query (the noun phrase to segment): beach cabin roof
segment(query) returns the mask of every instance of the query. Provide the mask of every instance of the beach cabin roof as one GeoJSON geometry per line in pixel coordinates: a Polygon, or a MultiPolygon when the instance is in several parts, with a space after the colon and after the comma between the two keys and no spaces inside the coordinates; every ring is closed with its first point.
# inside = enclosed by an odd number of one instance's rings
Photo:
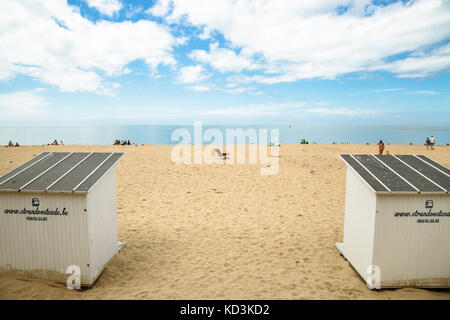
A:
{"type": "Polygon", "coordinates": [[[55,192],[76,192],[87,193],[94,185],[122,157],[124,153],[76,152],[44,152],[17,168],[8,173],[0,178],[0,192],[5,191],[20,191],[55,192]]]}
{"type": "Polygon", "coordinates": [[[339,156],[354,172],[364,180],[375,193],[448,193],[450,189],[450,170],[442,165],[434,161],[423,155],[357,155],[343,154],[339,156]]]}

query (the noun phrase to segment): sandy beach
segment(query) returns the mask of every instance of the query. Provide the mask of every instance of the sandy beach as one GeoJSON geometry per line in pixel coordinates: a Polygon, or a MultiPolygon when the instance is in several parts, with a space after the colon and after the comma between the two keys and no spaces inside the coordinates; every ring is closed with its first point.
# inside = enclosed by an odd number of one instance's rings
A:
{"type": "MultiPolygon", "coordinates": [[[[0,299],[450,299],[450,290],[430,290],[411,288],[371,291],[352,267],[336,250],[335,243],[342,242],[343,236],[345,189],[345,165],[337,155],[341,153],[377,153],[377,145],[281,145],[278,175],[260,175],[261,164],[227,165],[176,165],[171,160],[172,146],[139,146],[27,146],[15,148],[0,148],[0,176],[45,151],[113,151],[126,153],[117,166],[117,197],[119,240],[126,241],[126,246],[108,264],[103,274],[90,290],[72,291],[62,285],[0,273],[0,299]]],[[[408,146],[390,145],[385,148],[392,154],[423,154],[450,168],[450,146],[438,146],[433,150],[426,150],[424,146],[408,146]]]]}

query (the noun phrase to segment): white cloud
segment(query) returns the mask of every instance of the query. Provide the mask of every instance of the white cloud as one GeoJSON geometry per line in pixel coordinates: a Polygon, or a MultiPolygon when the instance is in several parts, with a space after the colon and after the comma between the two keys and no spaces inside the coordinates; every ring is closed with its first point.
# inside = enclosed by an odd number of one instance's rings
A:
{"type": "Polygon", "coordinates": [[[197,65],[195,66],[189,66],[183,67],[179,70],[179,74],[177,80],[177,82],[183,84],[187,84],[199,82],[206,79],[208,77],[204,74],[204,70],[201,65],[197,65]]]}
{"type": "Polygon", "coordinates": [[[305,109],[306,112],[314,113],[319,115],[326,116],[335,116],[356,117],[366,117],[378,113],[374,110],[365,109],[341,108],[308,108],[310,109],[305,109]]]}
{"type": "MultiPolygon", "coordinates": [[[[418,0],[405,3],[399,2],[376,6],[369,0],[346,0],[288,1],[268,0],[264,1],[188,0],[160,1],[153,9],[155,15],[164,17],[170,23],[181,23],[195,26],[204,31],[221,33],[224,38],[248,57],[259,56],[258,62],[263,62],[264,72],[250,77],[242,76],[243,82],[260,82],[266,84],[295,81],[300,79],[317,78],[333,79],[347,73],[366,71],[385,70],[403,77],[426,76],[448,67],[450,54],[444,49],[436,51],[433,57],[413,55],[426,47],[439,43],[450,37],[450,2],[443,0],[418,0]],[[386,63],[391,56],[412,52],[413,56],[386,63]],[[337,7],[349,7],[343,14],[337,14],[337,7]]],[[[211,65],[222,71],[243,70],[249,62],[227,51],[222,53],[218,47],[212,47],[209,53],[199,51],[194,57],[211,65]],[[218,52],[230,58],[233,68],[227,68],[218,52]],[[215,62],[213,56],[219,56],[221,62],[215,62]]]]}
{"type": "Polygon", "coordinates": [[[407,90],[403,88],[387,88],[385,89],[380,89],[372,90],[373,92],[382,93],[393,92],[397,92],[409,94],[422,95],[438,95],[439,93],[435,91],[431,90],[414,90],[416,91],[407,90]]]}
{"type": "Polygon", "coordinates": [[[266,116],[276,116],[281,114],[281,111],[276,108],[264,106],[249,106],[245,107],[227,108],[211,109],[207,109],[196,112],[202,116],[209,116],[213,115],[220,116],[236,116],[243,117],[266,116]]]}
{"type": "Polygon", "coordinates": [[[188,86],[187,88],[191,90],[199,92],[210,91],[211,89],[210,87],[202,85],[195,85],[193,86],[188,86]]]}
{"type": "Polygon", "coordinates": [[[139,14],[145,10],[141,7],[133,7],[132,5],[128,5],[127,9],[126,7],[125,16],[128,20],[129,19],[133,18],[135,15],[139,14]]]}
{"type": "Polygon", "coordinates": [[[255,95],[262,94],[262,92],[257,94],[254,90],[257,88],[253,87],[233,86],[230,86],[230,84],[228,84],[228,87],[224,88],[219,88],[219,90],[227,93],[236,94],[247,93],[255,95]]]}
{"type": "Polygon", "coordinates": [[[0,81],[10,79],[17,74],[28,75],[44,83],[57,86],[63,91],[87,91],[110,94],[116,85],[107,83],[113,82],[108,78],[128,72],[127,64],[135,60],[144,60],[151,72],[156,73],[159,65],[175,66],[176,62],[172,54],[172,48],[177,45],[179,40],[173,37],[167,28],[151,21],[141,20],[137,22],[124,21],[120,23],[100,20],[94,23],[81,16],[77,7],[68,6],[65,1],[49,0],[38,2],[27,0],[18,0],[14,1],[0,1],[0,81]]]}
{"type": "MultiPolygon", "coordinates": [[[[257,89],[254,87],[250,87],[236,86],[230,83],[223,87],[218,86],[213,83],[209,83],[206,85],[202,84],[198,84],[184,87],[187,89],[199,92],[204,91],[210,91],[212,90],[219,91],[231,94],[241,94],[246,93],[252,95],[261,95],[265,92],[261,91],[254,91],[257,89]]],[[[202,74],[198,77],[196,77],[189,71],[183,70],[182,76],[185,81],[191,81],[184,83],[199,82],[203,80],[209,76],[207,76],[202,74]],[[198,79],[194,81],[194,78],[198,79]]],[[[178,83],[183,83],[179,78],[178,83]]],[[[196,74],[196,71],[192,73],[196,74]]]]}
{"type": "Polygon", "coordinates": [[[28,118],[32,117],[41,116],[45,113],[45,107],[49,104],[44,97],[38,94],[43,90],[39,89],[28,91],[18,91],[7,93],[0,94],[0,118],[28,118]]]}
{"type": "Polygon", "coordinates": [[[210,109],[206,109],[190,110],[189,113],[194,113],[200,116],[232,116],[245,117],[268,116],[278,116],[289,112],[294,114],[298,114],[299,110],[304,108],[306,106],[306,102],[298,101],[296,102],[287,102],[283,103],[263,104],[251,105],[243,106],[229,107],[210,109]]]}
{"type": "Polygon", "coordinates": [[[158,17],[165,16],[168,12],[170,8],[171,2],[171,0],[158,0],[155,5],[147,10],[146,12],[154,16],[158,17]]]}
{"type": "Polygon", "coordinates": [[[437,48],[429,52],[418,52],[405,59],[395,61],[378,66],[373,69],[386,70],[396,74],[400,77],[407,78],[411,78],[426,77],[441,70],[444,70],[450,68],[450,43],[442,47],[437,48]]]}
{"type": "Polygon", "coordinates": [[[240,72],[245,69],[246,70],[253,70],[257,69],[261,67],[256,63],[248,56],[243,53],[237,54],[232,50],[224,48],[218,48],[219,44],[217,42],[210,44],[209,53],[204,50],[196,50],[192,51],[189,55],[190,58],[198,61],[203,63],[210,64],[214,68],[218,70],[223,73],[228,72],[240,72]]]}
{"type": "Polygon", "coordinates": [[[438,95],[439,93],[435,91],[429,90],[418,90],[416,91],[409,91],[408,94],[425,95],[429,95],[427,96],[434,95],[438,95]]]}
{"type": "Polygon", "coordinates": [[[112,16],[117,12],[121,10],[122,6],[122,4],[120,0],[84,0],[88,5],[89,7],[97,9],[99,12],[103,14],[111,17],[112,16]]]}
{"type": "Polygon", "coordinates": [[[369,118],[378,114],[378,110],[357,108],[333,107],[315,107],[303,101],[291,101],[286,102],[263,104],[255,104],[236,106],[228,106],[216,108],[201,108],[185,110],[179,109],[175,109],[169,110],[170,113],[181,117],[193,116],[198,118],[205,117],[211,117],[220,119],[227,118],[241,118],[270,117],[284,117],[294,119],[302,118],[303,119],[314,117],[318,117],[322,118],[333,117],[362,118],[369,118]]]}
{"type": "Polygon", "coordinates": [[[371,90],[374,92],[393,92],[406,90],[403,88],[387,88],[385,89],[377,89],[371,90]]]}
{"type": "Polygon", "coordinates": [[[203,29],[203,30],[198,36],[201,40],[205,40],[211,38],[211,36],[212,38],[211,31],[206,25],[203,29]]]}

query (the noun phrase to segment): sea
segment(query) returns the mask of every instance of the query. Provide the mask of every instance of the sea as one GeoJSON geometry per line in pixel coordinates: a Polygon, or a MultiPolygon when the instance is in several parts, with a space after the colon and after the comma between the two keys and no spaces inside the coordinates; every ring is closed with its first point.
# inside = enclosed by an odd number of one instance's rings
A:
{"type": "MultiPolygon", "coordinates": [[[[177,137],[180,130],[191,136],[191,142],[194,142],[194,125],[101,125],[97,126],[10,126],[0,127],[0,145],[6,145],[10,140],[14,143],[18,142],[21,145],[45,145],[51,143],[55,140],[62,141],[66,145],[112,145],[115,140],[129,140],[134,144],[174,145],[188,141],[177,137]]],[[[299,144],[302,138],[309,143],[326,144],[377,144],[381,138],[385,144],[396,144],[405,145],[410,144],[423,145],[427,137],[434,136],[438,145],[450,145],[450,128],[411,128],[377,127],[321,126],[289,125],[203,125],[201,131],[197,131],[197,139],[210,129],[215,129],[221,132],[225,143],[227,130],[256,130],[259,134],[260,130],[267,129],[268,141],[270,143],[272,130],[279,129],[279,144],[299,144]]],[[[262,135],[257,135],[262,139],[257,143],[265,143],[262,135]]],[[[204,138],[201,143],[206,144],[211,142],[204,138]]]]}

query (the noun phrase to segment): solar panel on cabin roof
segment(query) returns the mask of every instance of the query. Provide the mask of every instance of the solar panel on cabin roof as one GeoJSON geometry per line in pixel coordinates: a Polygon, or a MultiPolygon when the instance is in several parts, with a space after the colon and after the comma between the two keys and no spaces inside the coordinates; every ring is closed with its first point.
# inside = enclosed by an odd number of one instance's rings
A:
{"type": "Polygon", "coordinates": [[[116,153],[58,152],[49,153],[45,152],[10,172],[0,178],[0,191],[20,191],[24,191],[83,192],[88,192],[91,187],[123,156],[123,153],[116,153]]]}
{"type": "Polygon", "coordinates": [[[431,159],[430,159],[423,155],[417,155],[417,157],[423,160],[429,164],[444,172],[449,175],[450,175],[450,170],[440,164],[436,162],[431,159]]]}
{"type": "Polygon", "coordinates": [[[69,155],[68,151],[63,153],[53,153],[49,154],[44,158],[29,167],[17,175],[6,181],[0,185],[0,189],[9,190],[18,190],[40,174],[49,169],[56,164],[65,157],[69,155]]]}
{"type": "Polygon", "coordinates": [[[421,191],[425,191],[438,192],[442,190],[435,184],[425,176],[417,173],[415,169],[405,164],[402,160],[398,159],[394,156],[385,156],[375,155],[375,157],[393,170],[398,174],[403,177],[415,187],[421,191]]]}
{"type": "Polygon", "coordinates": [[[53,169],[48,171],[34,181],[25,186],[22,190],[44,190],[55,181],[78,163],[85,157],[90,153],[72,153],[63,161],[57,164],[53,169]]]}
{"type": "Polygon", "coordinates": [[[389,190],[381,183],[377,180],[369,170],[363,166],[355,159],[350,155],[341,155],[341,158],[352,168],[377,192],[388,192],[389,190]]]}
{"type": "Polygon", "coordinates": [[[97,168],[111,153],[93,153],[84,161],[76,168],[68,174],[55,184],[48,189],[50,191],[54,191],[63,190],[72,191],[91,173],[93,169],[97,168]]]}
{"type": "Polygon", "coordinates": [[[435,192],[446,193],[450,188],[450,170],[430,159],[424,156],[406,155],[340,155],[341,158],[365,181],[370,185],[375,192],[407,192],[411,193],[424,192],[435,192]]]}
{"type": "Polygon", "coordinates": [[[77,191],[82,191],[87,192],[100,178],[108,169],[122,157],[122,154],[116,153],[114,153],[106,159],[102,165],[98,167],[98,169],[93,172],[92,173],[84,182],[77,186],[78,187],[74,190],[77,191]]]}
{"type": "Polygon", "coordinates": [[[44,152],[27,162],[13,170],[6,174],[0,178],[0,184],[1,184],[12,177],[13,176],[17,174],[31,165],[39,161],[43,158],[49,154],[49,152],[44,152]]]}
{"type": "Polygon", "coordinates": [[[401,155],[397,156],[406,163],[418,171],[423,174],[442,187],[448,191],[450,188],[450,179],[449,177],[450,171],[446,168],[441,165],[437,167],[433,164],[438,164],[425,156],[401,155]],[[445,171],[441,170],[445,168],[445,171]]]}

